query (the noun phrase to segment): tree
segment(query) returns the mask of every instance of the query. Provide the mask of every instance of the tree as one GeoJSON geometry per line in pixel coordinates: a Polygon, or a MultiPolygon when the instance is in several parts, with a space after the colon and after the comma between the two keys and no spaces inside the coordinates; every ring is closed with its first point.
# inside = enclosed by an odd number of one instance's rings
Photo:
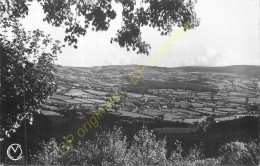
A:
{"type": "Polygon", "coordinates": [[[231,81],[232,91],[234,88],[234,81],[235,83],[234,77],[231,81]]]}
{"type": "Polygon", "coordinates": [[[227,143],[220,148],[219,152],[221,160],[221,164],[226,165],[257,165],[259,164],[260,154],[260,149],[259,144],[252,141],[248,142],[250,143],[237,142],[233,142],[227,143]]]}
{"type": "Polygon", "coordinates": [[[1,133],[0,137],[2,140],[5,136],[10,137],[10,134],[16,131],[16,130],[26,118],[31,124],[33,120],[32,114],[43,105],[45,101],[50,95],[54,93],[56,89],[56,85],[54,81],[54,71],[53,62],[56,58],[57,53],[61,52],[61,46],[59,41],[55,41],[48,35],[44,35],[42,31],[38,30],[31,32],[26,32],[21,26],[21,25],[16,18],[4,17],[0,12],[0,46],[3,50],[1,54],[2,61],[1,72],[1,77],[2,101],[0,117],[1,125],[1,133]]]}
{"type": "Polygon", "coordinates": [[[38,151],[37,155],[33,155],[32,158],[33,163],[38,165],[42,164],[47,165],[60,165],[59,163],[62,159],[62,155],[59,150],[56,140],[53,138],[52,138],[47,142],[44,141],[40,143],[41,148],[42,149],[38,151]]]}
{"type": "Polygon", "coordinates": [[[245,103],[246,111],[250,110],[249,109],[249,99],[247,95],[245,103]]]}
{"type": "Polygon", "coordinates": [[[149,131],[145,128],[143,128],[143,129],[139,131],[137,135],[134,136],[134,141],[133,139],[132,145],[129,151],[130,155],[129,156],[129,165],[166,165],[166,160],[167,162],[166,155],[166,148],[165,150],[166,144],[166,140],[158,140],[157,142],[155,134],[151,131],[149,131]]]}
{"type": "MultiPolygon", "coordinates": [[[[115,19],[118,13],[113,9],[112,4],[113,3],[121,4],[123,9],[122,14],[122,20],[121,27],[117,32],[116,37],[111,39],[111,43],[118,43],[120,47],[124,47],[129,51],[130,49],[134,51],[138,54],[149,54],[150,44],[149,44],[142,40],[141,33],[141,27],[148,26],[157,29],[163,35],[169,35],[172,31],[174,26],[183,26],[185,31],[199,25],[194,9],[195,0],[140,0],[140,6],[136,4],[136,0],[60,0],[36,0],[43,8],[45,15],[44,21],[56,27],[64,26],[66,35],[63,39],[70,45],[72,45],[77,48],[78,37],[85,36],[89,28],[93,31],[105,31],[109,28],[111,20],[115,19]],[[189,27],[185,26],[185,23],[189,23],[189,27]]],[[[28,14],[28,6],[33,0],[22,0],[16,1],[6,0],[0,2],[0,10],[12,17],[21,18],[28,14]]]]}
{"type": "Polygon", "coordinates": [[[126,140],[126,138],[122,133],[122,128],[120,127],[115,127],[110,131],[104,131],[104,130],[100,133],[96,133],[96,139],[93,141],[88,141],[81,143],[80,141],[75,147],[74,145],[70,152],[63,156],[64,158],[62,165],[97,165],[126,165],[129,161],[127,148],[128,144],[126,140]]]}
{"type": "MultiPolygon", "coordinates": [[[[142,166],[146,165],[173,166],[191,166],[195,165],[212,166],[220,164],[220,160],[213,158],[206,158],[203,154],[203,143],[198,146],[194,145],[191,149],[184,151],[180,142],[176,141],[174,150],[170,154],[169,159],[166,158],[166,151],[165,147],[167,143],[165,139],[163,140],[158,139],[154,133],[144,128],[140,131],[138,133],[131,142],[127,142],[127,137],[123,135],[121,127],[114,127],[114,129],[109,131],[104,130],[100,133],[97,133],[95,139],[92,141],[80,142],[77,144],[73,144],[73,146],[67,154],[63,155],[59,152],[56,141],[52,139],[48,142],[41,143],[41,149],[32,156],[34,156],[30,164],[33,165],[37,164],[44,165],[91,165],[122,166],[133,166],[138,165],[142,166]]],[[[255,159],[259,159],[258,154],[254,145],[251,145],[255,159]]]]}
{"type": "Polygon", "coordinates": [[[247,98],[246,96],[246,102],[245,100],[246,106],[248,104],[249,100],[248,96],[247,98]]]}

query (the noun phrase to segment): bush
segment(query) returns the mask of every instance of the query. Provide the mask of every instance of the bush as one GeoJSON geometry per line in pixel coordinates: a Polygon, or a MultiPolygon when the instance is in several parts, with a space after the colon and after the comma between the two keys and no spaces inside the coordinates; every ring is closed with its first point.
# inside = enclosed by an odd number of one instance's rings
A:
{"type": "Polygon", "coordinates": [[[95,142],[89,142],[86,144],[89,150],[87,154],[87,161],[85,161],[89,164],[100,165],[100,164],[105,165],[124,165],[127,161],[127,147],[128,145],[126,141],[126,137],[122,135],[122,130],[120,127],[116,127],[112,131],[105,132],[104,130],[102,133],[96,135],[97,139],[95,142]]]}
{"type": "Polygon", "coordinates": [[[84,143],[80,142],[76,145],[66,154],[62,156],[62,164],[73,165],[86,165],[84,164],[91,165],[125,165],[126,162],[127,164],[127,147],[128,145],[126,141],[126,137],[122,136],[122,131],[120,127],[115,127],[112,131],[108,131],[108,132],[103,131],[100,133],[96,135],[96,140],[94,141],[87,141],[84,143]]]}
{"type": "Polygon", "coordinates": [[[37,152],[37,154],[32,156],[32,162],[33,164],[42,165],[60,165],[61,163],[62,155],[59,151],[56,140],[53,138],[52,138],[47,142],[43,141],[41,144],[40,142],[41,150],[37,152]]]}
{"type": "Polygon", "coordinates": [[[202,145],[198,147],[197,145],[194,145],[194,147],[190,149],[186,156],[182,153],[184,153],[182,147],[181,142],[177,141],[175,143],[176,149],[172,153],[169,160],[169,165],[178,166],[212,166],[219,165],[220,163],[219,159],[211,158],[207,159],[203,159],[204,157],[203,153],[202,152],[202,145]]]}
{"type": "Polygon", "coordinates": [[[166,161],[167,161],[166,156],[166,148],[165,150],[166,144],[166,139],[162,140],[156,141],[156,138],[153,132],[143,128],[142,130],[138,132],[138,133],[134,138],[133,143],[129,151],[130,160],[129,161],[128,165],[165,165],[166,161]]]}
{"type": "Polygon", "coordinates": [[[236,142],[234,142],[228,143],[221,147],[219,151],[221,159],[221,164],[230,165],[258,165],[259,163],[260,150],[259,145],[252,141],[248,142],[250,143],[236,142]]]}
{"type": "Polygon", "coordinates": [[[169,159],[166,158],[166,139],[157,139],[153,131],[149,131],[145,128],[139,131],[137,135],[134,136],[131,146],[127,143],[126,138],[122,133],[122,129],[119,127],[114,127],[113,131],[103,131],[96,135],[96,140],[92,141],[80,142],[72,147],[68,153],[64,155],[59,152],[55,139],[50,139],[50,141],[41,143],[41,150],[37,152],[37,155],[34,155],[31,164],[50,165],[85,165],[122,166],[142,166],[159,165],[163,166],[167,165],[172,166],[211,166],[217,165],[220,163],[218,159],[210,158],[212,159],[204,159],[201,146],[195,146],[192,148],[184,155],[181,143],[177,141],[175,144],[176,148],[171,154],[169,159]]]}

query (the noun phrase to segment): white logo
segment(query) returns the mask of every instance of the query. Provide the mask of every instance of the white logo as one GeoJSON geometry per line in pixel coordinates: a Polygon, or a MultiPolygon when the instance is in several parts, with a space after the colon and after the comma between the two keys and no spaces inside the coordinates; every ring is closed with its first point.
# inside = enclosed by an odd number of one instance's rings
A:
{"type": "Polygon", "coordinates": [[[22,157],[22,150],[21,145],[14,143],[16,144],[12,144],[8,147],[7,152],[7,156],[12,160],[20,160],[22,157]],[[12,149],[12,154],[15,156],[13,156],[10,154],[11,152],[12,149]]]}

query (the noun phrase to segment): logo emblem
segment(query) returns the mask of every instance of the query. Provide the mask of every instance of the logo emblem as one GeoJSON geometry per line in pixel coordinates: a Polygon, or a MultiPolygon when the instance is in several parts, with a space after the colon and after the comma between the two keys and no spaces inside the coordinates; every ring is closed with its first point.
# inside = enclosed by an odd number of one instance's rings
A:
{"type": "Polygon", "coordinates": [[[12,160],[16,160],[14,161],[19,160],[22,158],[22,149],[20,144],[18,144],[14,143],[16,144],[12,144],[8,147],[7,152],[7,156],[12,160]]]}

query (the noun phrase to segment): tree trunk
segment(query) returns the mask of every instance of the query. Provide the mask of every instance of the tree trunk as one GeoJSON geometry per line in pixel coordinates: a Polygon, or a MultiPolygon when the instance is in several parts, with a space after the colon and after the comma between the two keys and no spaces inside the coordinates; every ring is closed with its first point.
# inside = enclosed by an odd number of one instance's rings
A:
{"type": "MultiPolygon", "coordinates": [[[[2,61],[3,49],[1,45],[0,48],[0,115],[1,117],[1,112],[3,108],[2,107],[2,103],[1,105],[2,99],[2,90],[1,92],[2,86],[2,61]]],[[[2,162],[2,157],[1,159],[2,153],[2,143],[0,140],[0,165],[2,162]]],[[[1,120],[0,123],[0,134],[1,136],[1,131],[2,127],[1,124],[1,120]]]]}

